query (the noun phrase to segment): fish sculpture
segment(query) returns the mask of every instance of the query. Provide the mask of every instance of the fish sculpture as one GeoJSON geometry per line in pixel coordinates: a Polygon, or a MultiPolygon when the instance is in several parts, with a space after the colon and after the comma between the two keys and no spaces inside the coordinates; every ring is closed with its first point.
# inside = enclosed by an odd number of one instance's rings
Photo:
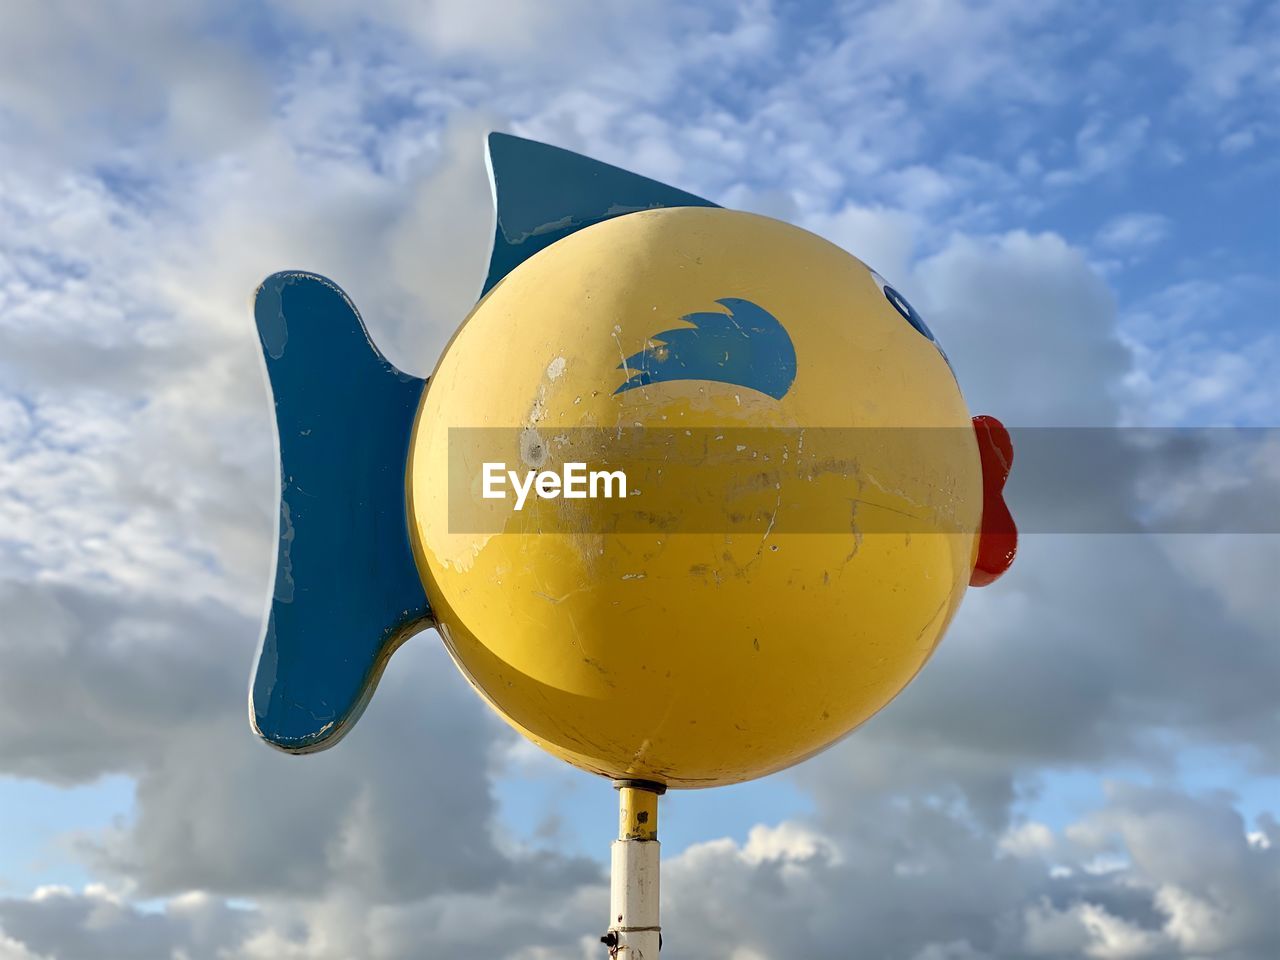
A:
{"type": "Polygon", "coordinates": [[[487,138],[497,224],[483,294],[425,380],[396,369],[374,346],[353,303],[332,280],[298,270],[273,274],[256,291],[255,316],[276,414],[281,491],[274,589],[250,694],[251,725],[268,744],[296,754],[330,747],[353,727],[396,648],[413,634],[435,627],[461,673],[506,722],[555,756],[600,775],[688,789],[745,781],[792,765],[840,739],[890,701],[925,664],[970,586],[990,584],[1013,562],[1017,534],[1001,493],[1013,458],[1008,433],[994,417],[970,417],[950,363],[924,321],[901,293],[854,256],[797,226],[739,211],[556,147],[496,132],[487,138]]]}

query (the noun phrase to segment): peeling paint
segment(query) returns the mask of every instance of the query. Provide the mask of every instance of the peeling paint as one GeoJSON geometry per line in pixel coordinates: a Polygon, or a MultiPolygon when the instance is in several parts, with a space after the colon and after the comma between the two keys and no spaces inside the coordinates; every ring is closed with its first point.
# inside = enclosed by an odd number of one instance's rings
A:
{"type": "Polygon", "coordinates": [[[520,456],[523,463],[535,469],[541,468],[546,462],[549,455],[547,446],[536,430],[531,427],[521,431],[519,443],[520,449],[520,456]]]}

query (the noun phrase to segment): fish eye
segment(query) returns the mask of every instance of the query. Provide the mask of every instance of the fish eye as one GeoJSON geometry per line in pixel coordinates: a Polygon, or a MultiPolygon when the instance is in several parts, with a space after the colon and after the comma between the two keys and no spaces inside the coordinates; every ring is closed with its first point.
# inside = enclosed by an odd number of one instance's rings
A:
{"type": "Polygon", "coordinates": [[[910,323],[912,327],[929,340],[936,343],[936,339],[921,316],[899,291],[885,281],[883,277],[874,271],[871,271],[873,278],[881,289],[885,297],[900,315],[910,323]]]}

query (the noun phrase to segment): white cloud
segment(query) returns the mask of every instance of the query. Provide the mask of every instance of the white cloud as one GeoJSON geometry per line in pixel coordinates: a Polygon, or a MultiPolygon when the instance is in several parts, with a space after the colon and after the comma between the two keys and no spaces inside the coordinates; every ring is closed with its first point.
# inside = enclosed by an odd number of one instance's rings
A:
{"type": "Polygon", "coordinates": [[[923,228],[918,218],[898,210],[877,207],[869,208],[849,204],[830,214],[810,216],[804,223],[807,228],[857,256],[892,282],[898,282],[896,278],[908,276],[912,260],[923,228]]]}
{"type": "Polygon", "coordinates": [[[742,856],[745,861],[754,865],[766,862],[795,861],[805,861],[818,857],[826,859],[834,865],[839,865],[840,853],[838,846],[828,838],[802,824],[788,822],[773,826],[759,824],[751,828],[746,844],[742,847],[742,856]]]}
{"type": "Polygon", "coordinates": [[[1045,183],[1052,187],[1068,187],[1107,175],[1122,176],[1146,142],[1150,121],[1147,116],[1138,116],[1115,122],[1104,116],[1097,116],[1088,120],[1078,131],[1074,140],[1075,165],[1049,171],[1045,176],[1045,183]]]}
{"type": "Polygon", "coordinates": [[[1026,910],[1025,919],[1027,929],[1024,947],[1031,956],[1081,955],[1102,960],[1134,960],[1163,955],[1168,944],[1158,932],[1142,929],[1134,924],[1111,914],[1103,907],[1089,903],[1076,903],[1065,909],[1058,909],[1046,902],[1026,910]]]}
{"type": "Polygon", "coordinates": [[[1162,214],[1134,212],[1113,217],[1099,229],[1095,241],[1102,249],[1112,252],[1127,253],[1138,252],[1156,245],[1168,238],[1171,231],[1171,220],[1162,214]]]}
{"type": "Polygon", "coordinates": [[[904,286],[949,354],[973,411],[997,415],[1013,426],[1114,425],[1117,415],[1115,393],[1129,360],[1115,333],[1115,308],[1106,285],[1089,267],[1082,254],[1056,235],[1015,231],[996,237],[953,236],[943,249],[919,263],[915,278],[904,286]]]}
{"type": "Polygon", "coordinates": [[[39,955],[31,951],[17,941],[0,934],[0,960],[50,960],[47,955],[39,955]]]}
{"type": "Polygon", "coordinates": [[[999,840],[998,847],[1001,851],[1017,857],[1028,857],[1041,856],[1051,853],[1054,848],[1055,840],[1052,830],[1045,824],[1033,821],[1010,827],[999,840]]]}
{"type": "Polygon", "coordinates": [[[0,113],[0,130],[9,118],[33,152],[48,148],[60,156],[93,163],[109,163],[159,122],[173,135],[165,144],[188,157],[225,148],[264,129],[269,117],[269,88],[260,63],[249,56],[248,37],[214,7],[192,2],[168,4],[159,10],[142,0],[130,0],[107,7],[54,0],[48,3],[22,5],[6,11],[4,31],[0,32],[0,107],[11,110],[10,118],[0,113]]]}
{"type": "Polygon", "coordinates": [[[1244,306],[1254,298],[1262,302],[1275,295],[1274,281],[1245,274],[1175,281],[1128,306],[1120,318],[1121,336],[1134,357],[1133,369],[1125,376],[1126,408],[1122,419],[1130,424],[1194,425],[1274,425],[1274,411],[1280,402],[1280,337],[1244,306]]]}
{"type": "Polygon", "coordinates": [[[1256,140],[1256,135],[1253,129],[1248,128],[1234,131],[1223,136],[1219,143],[1219,148],[1224,154],[1231,155],[1240,153],[1252,147],[1256,140]]]}
{"type": "Polygon", "coordinates": [[[1251,94],[1266,100],[1273,96],[1279,82],[1273,67],[1280,43],[1277,39],[1278,13],[1273,5],[1233,0],[1213,5],[1187,4],[1178,9],[1179,15],[1151,20],[1127,39],[1126,45],[1145,51],[1157,50],[1184,74],[1187,82],[1182,95],[1188,105],[1205,113],[1223,115],[1233,103],[1251,94]]]}

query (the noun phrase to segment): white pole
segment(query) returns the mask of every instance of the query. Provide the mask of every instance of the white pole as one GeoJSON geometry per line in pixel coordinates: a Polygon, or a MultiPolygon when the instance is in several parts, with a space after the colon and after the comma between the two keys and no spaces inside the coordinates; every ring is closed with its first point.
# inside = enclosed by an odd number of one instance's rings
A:
{"type": "Polygon", "coordinates": [[[615,960],[657,960],[661,942],[659,918],[659,896],[660,843],[657,839],[657,797],[666,790],[663,785],[646,781],[624,780],[614,784],[619,791],[620,817],[619,837],[611,846],[610,925],[602,941],[609,947],[609,956],[615,960]]]}

